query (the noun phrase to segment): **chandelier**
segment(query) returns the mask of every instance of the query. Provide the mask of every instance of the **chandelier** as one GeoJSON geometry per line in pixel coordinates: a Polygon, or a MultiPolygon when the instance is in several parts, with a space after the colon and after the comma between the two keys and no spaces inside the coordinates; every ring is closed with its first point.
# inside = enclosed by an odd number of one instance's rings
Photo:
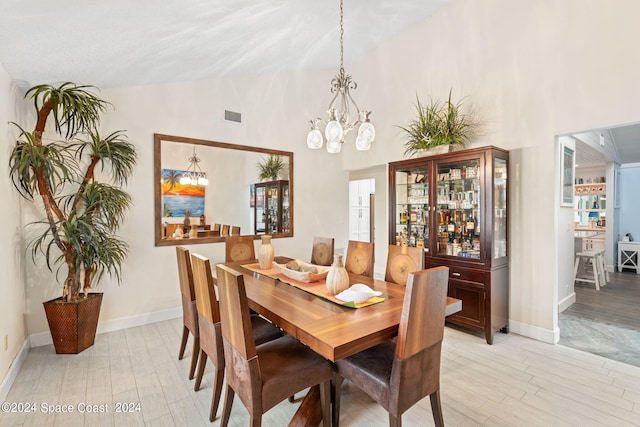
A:
{"type": "Polygon", "coordinates": [[[186,171],[182,175],[180,179],[180,184],[185,185],[198,185],[205,186],[209,183],[207,178],[207,174],[201,170],[199,164],[200,160],[195,151],[195,147],[194,145],[192,156],[188,159],[189,165],[186,171]]]}
{"type": "MultiPolygon", "coordinates": [[[[352,129],[359,125],[358,134],[355,142],[357,150],[369,150],[375,137],[375,128],[369,120],[370,111],[360,110],[350,94],[350,90],[354,90],[358,87],[349,74],[345,74],[343,62],[343,38],[344,34],[343,21],[343,0],[340,0],[340,68],[338,74],[331,80],[331,93],[335,93],[328,110],[328,120],[324,131],[327,142],[326,148],[329,153],[339,153],[344,142],[344,136],[352,129]],[[352,114],[355,116],[351,122],[352,114]]],[[[320,149],[323,144],[323,136],[317,125],[323,121],[320,117],[310,121],[312,125],[307,137],[307,146],[312,149],[320,149]]]]}

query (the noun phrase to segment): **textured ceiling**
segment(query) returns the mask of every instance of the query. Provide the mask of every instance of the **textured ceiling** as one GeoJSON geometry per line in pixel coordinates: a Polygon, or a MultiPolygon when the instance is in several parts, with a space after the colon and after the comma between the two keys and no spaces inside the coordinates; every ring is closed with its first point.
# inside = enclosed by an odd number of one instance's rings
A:
{"type": "MultiPolygon", "coordinates": [[[[220,76],[271,73],[279,71],[339,67],[339,1],[313,0],[134,0],[85,1],[79,0],[1,0],[0,5],[0,61],[18,86],[29,87],[36,84],[68,81],[108,88],[176,81],[190,81],[220,76]]],[[[345,0],[344,11],[345,64],[358,57],[451,1],[447,0],[345,0]]]]}
{"type": "MultiPolygon", "coordinates": [[[[315,0],[111,0],[107,1],[57,0],[0,0],[0,62],[19,87],[26,88],[36,84],[69,81],[105,88],[194,80],[233,75],[252,75],[282,71],[339,67],[339,1],[315,0]]],[[[454,0],[344,0],[344,43],[346,64],[388,40],[401,31],[454,0]]],[[[623,163],[640,163],[640,125],[609,129],[623,163]]],[[[586,163],[598,162],[599,153],[577,150],[577,160],[586,163]]]]}

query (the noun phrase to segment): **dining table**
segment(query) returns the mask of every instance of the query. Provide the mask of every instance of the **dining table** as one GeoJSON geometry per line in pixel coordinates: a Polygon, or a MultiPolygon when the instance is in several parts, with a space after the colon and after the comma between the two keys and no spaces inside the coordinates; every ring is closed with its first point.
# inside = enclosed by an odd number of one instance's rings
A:
{"type": "MultiPolygon", "coordinates": [[[[334,362],[391,339],[397,335],[404,301],[405,286],[373,278],[348,273],[350,285],[361,283],[382,294],[378,302],[358,308],[343,305],[304,290],[304,286],[294,286],[272,274],[265,274],[249,262],[231,262],[224,264],[243,276],[249,308],[270,321],[287,333],[330,361],[334,362]]],[[[317,386],[309,391],[294,416],[289,426],[318,426],[321,420],[320,394],[317,386]]],[[[462,300],[447,297],[446,316],[453,314],[462,309],[462,300]]],[[[286,257],[275,257],[275,262],[285,264],[292,258],[286,257]]]]}

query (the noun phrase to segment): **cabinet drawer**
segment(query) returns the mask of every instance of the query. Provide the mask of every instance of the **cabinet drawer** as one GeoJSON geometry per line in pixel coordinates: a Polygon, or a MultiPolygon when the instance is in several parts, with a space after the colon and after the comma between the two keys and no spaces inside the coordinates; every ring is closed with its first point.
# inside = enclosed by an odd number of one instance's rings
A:
{"type": "Polygon", "coordinates": [[[485,284],[485,272],[476,270],[471,270],[449,266],[449,277],[450,279],[467,281],[480,283],[481,284],[485,284]]]}

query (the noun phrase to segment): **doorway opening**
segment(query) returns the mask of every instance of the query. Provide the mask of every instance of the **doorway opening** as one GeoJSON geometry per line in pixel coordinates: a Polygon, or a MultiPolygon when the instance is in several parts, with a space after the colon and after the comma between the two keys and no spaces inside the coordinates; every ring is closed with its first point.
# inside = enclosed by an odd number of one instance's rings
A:
{"type": "MultiPolygon", "coordinates": [[[[628,234],[640,237],[640,230],[635,218],[640,207],[637,195],[637,184],[640,180],[640,123],[561,135],[559,139],[570,138],[569,144],[575,144],[574,205],[572,209],[572,223],[567,223],[567,228],[573,228],[575,236],[573,245],[563,244],[558,247],[572,247],[573,254],[559,253],[558,285],[557,289],[558,309],[559,344],[564,345],[626,363],[640,366],[640,312],[640,275],[636,274],[637,270],[619,266],[618,243],[628,234]],[[574,281],[574,265],[562,265],[566,261],[575,260],[575,253],[585,250],[604,250],[610,280],[597,291],[593,283],[574,281]]],[[[558,215],[568,221],[569,215],[558,215]]]]}

